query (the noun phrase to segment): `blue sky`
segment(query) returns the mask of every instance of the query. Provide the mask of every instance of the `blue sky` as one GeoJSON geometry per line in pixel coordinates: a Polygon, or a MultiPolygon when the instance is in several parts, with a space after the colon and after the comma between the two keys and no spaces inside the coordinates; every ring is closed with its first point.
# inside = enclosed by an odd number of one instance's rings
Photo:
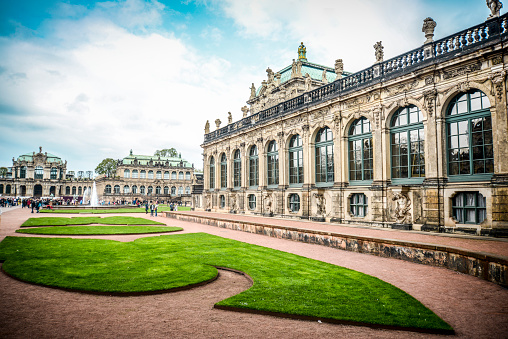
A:
{"type": "Polygon", "coordinates": [[[383,40],[385,60],[421,45],[425,39],[421,31],[423,19],[431,16],[437,23],[435,40],[484,21],[490,13],[484,0],[404,0],[356,0],[224,0],[148,1],[138,0],[112,1],[0,0],[0,166],[12,166],[12,157],[37,150],[40,145],[44,150],[68,160],[68,170],[93,170],[102,159],[109,157],[117,159],[127,156],[131,148],[135,154],[151,154],[158,149],[174,147],[197,168],[202,168],[201,144],[206,120],[212,122],[218,118],[226,123],[229,110],[235,121],[241,117],[241,108],[249,96],[251,82],[257,87],[266,76],[267,66],[277,71],[290,64],[301,41],[306,44],[308,61],[333,67],[335,59],[343,58],[345,71],[356,72],[373,64],[375,60],[373,44],[383,40]]]}

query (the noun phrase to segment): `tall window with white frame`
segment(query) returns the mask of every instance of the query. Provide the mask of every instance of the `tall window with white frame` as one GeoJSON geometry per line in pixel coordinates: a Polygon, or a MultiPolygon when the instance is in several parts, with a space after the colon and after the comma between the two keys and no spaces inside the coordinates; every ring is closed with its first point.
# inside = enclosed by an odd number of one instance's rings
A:
{"type": "Polygon", "coordinates": [[[226,189],[227,187],[227,158],[225,153],[222,153],[220,163],[220,188],[222,189],[226,189]]]}
{"type": "Polygon", "coordinates": [[[234,152],[233,171],[233,185],[236,189],[240,188],[241,184],[241,154],[239,149],[238,149],[234,152]]]}
{"type": "MultiPolygon", "coordinates": [[[[215,187],[215,163],[213,155],[210,159],[209,166],[209,187],[210,189],[214,189],[215,187]]],[[[175,173],[175,180],[176,178],[176,172],[172,172],[175,173]]],[[[175,193],[172,192],[173,196],[175,193]]]]}
{"type": "Polygon", "coordinates": [[[333,140],[333,135],[332,131],[328,127],[324,127],[318,131],[315,140],[315,160],[316,182],[317,185],[328,185],[333,184],[334,180],[333,140]]]}
{"type": "Polygon", "coordinates": [[[252,187],[257,187],[259,183],[259,164],[258,151],[256,146],[255,145],[251,147],[249,154],[249,186],[252,187]]]}
{"type": "Polygon", "coordinates": [[[354,121],[350,129],[348,138],[349,148],[349,177],[350,181],[363,183],[367,184],[371,182],[373,178],[373,145],[372,140],[371,125],[368,119],[363,117],[354,121]]]}
{"type": "Polygon", "coordinates": [[[466,93],[457,95],[451,102],[446,116],[447,134],[447,146],[448,170],[449,180],[462,180],[467,178],[482,179],[489,179],[494,170],[493,141],[490,102],[487,96],[479,90],[473,89],[466,93]]]}
{"type": "Polygon", "coordinates": [[[278,149],[276,141],[272,140],[268,145],[267,158],[267,186],[273,186],[278,185],[279,181],[279,164],[278,149]]]}
{"type": "Polygon", "coordinates": [[[418,107],[411,105],[410,106],[399,109],[394,115],[391,121],[390,133],[391,137],[391,175],[393,182],[402,181],[417,180],[422,181],[425,176],[425,160],[424,145],[425,139],[422,113],[418,107]]]}
{"type": "Polygon", "coordinates": [[[297,134],[290,139],[288,153],[289,151],[289,184],[295,186],[300,186],[303,182],[303,149],[301,139],[299,135],[297,134]]]}

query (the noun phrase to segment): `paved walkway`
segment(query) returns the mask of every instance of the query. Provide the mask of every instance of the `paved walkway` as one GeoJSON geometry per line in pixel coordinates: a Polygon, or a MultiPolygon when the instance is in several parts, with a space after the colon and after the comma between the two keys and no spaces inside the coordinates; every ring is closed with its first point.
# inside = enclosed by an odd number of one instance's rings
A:
{"type": "MultiPolygon", "coordinates": [[[[191,290],[156,296],[125,298],[85,295],[36,286],[17,281],[0,273],[0,338],[32,337],[47,338],[62,337],[140,337],[207,338],[231,337],[252,338],[331,338],[344,337],[367,338],[423,338],[439,336],[397,331],[378,330],[362,327],[335,325],[237,313],[212,309],[213,304],[227,296],[220,293],[220,289],[243,283],[234,277],[191,290]],[[182,300],[182,303],[174,304],[174,300],[182,300]]],[[[427,266],[404,261],[345,251],[322,246],[297,242],[161,217],[147,217],[154,220],[165,222],[169,225],[183,227],[185,233],[203,232],[284,251],[346,267],[377,277],[400,288],[415,297],[455,328],[457,338],[507,338],[508,328],[508,290],[492,283],[442,268],[427,266]]],[[[401,236],[425,236],[426,241],[464,241],[463,246],[478,242],[477,246],[490,245],[494,248],[507,246],[507,242],[500,240],[481,240],[458,237],[447,237],[388,230],[376,230],[324,224],[318,226],[337,232],[338,226],[342,232],[378,232],[385,238],[393,238],[401,236]]],[[[48,216],[44,214],[31,214],[26,208],[3,212],[0,227],[0,240],[9,235],[21,235],[14,232],[25,219],[32,217],[48,216]]],[[[127,235],[86,237],[130,241],[142,236],[127,235]]],[[[288,223],[302,227],[313,227],[313,223],[265,218],[272,222],[288,223]]],[[[244,217],[227,214],[227,218],[244,217]]],[[[131,214],[135,216],[146,216],[142,214],[131,214]]]]}

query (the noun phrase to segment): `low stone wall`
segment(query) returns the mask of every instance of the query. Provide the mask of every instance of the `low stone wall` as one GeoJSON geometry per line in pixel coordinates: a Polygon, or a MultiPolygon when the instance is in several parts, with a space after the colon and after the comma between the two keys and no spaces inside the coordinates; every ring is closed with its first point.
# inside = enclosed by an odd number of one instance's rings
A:
{"type": "Polygon", "coordinates": [[[213,226],[285,239],[320,245],[354,252],[363,253],[384,257],[399,259],[416,263],[447,268],[456,271],[474,276],[508,288],[508,257],[498,256],[481,252],[474,252],[452,247],[413,242],[348,235],[343,234],[264,224],[260,224],[252,222],[200,216],[187,213],[164,212],[166,217],[213,226]]]}

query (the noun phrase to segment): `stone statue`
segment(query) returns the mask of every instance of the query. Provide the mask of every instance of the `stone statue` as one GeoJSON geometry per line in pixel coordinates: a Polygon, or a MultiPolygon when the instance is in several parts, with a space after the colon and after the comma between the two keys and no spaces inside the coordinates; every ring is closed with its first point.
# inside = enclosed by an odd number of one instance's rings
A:
{"type": "Polygon", "coordinates": [[[432,18],[428,17],[429,18],[424,19],[423,27],[422,28],[422,32],[424,32],[427,40],[423,43],[425,44],[433,42],[434,30],[437,24],[436,23],[432,18]]]}
{"type": "Polygon", "coordinates": [[[297,67],[295,59],[293,59],[292,66],[291,74],[291,78],[292,78],[296,77],[297,71],[297,67]]]}
{"type": "Polygon", "coordinates": [[[250,89],[251,90],[250,99],[252,99],[256,97],[256,89],[254,85],[254,83],[252,83],[252,85],[250,89]]]}
{"type": "Polygon", "coordinates": [[[491,12],[491,13],[487,19],[490,19],[501,16],[500,15],[500,9],[501,9],[503,5],[502,4],[499,0],[486,0],[486,3],[491,12]]]}
{"type": "Polygon", "coordinates": [[[243,118],[247,117],[248,111],[249,113],[249,108],[247,106],[243,106],[241,109],[241,110],[243,113],[243,118]]]}
{"type": "Polygon", "coordinates": [[[313,195],[316,199],[317,213],[318,216],[324,217],[326,214],[326,200],[323,194],[314,193],[313,195]]]}
{"type": "Polygon", "coordinates": [[[269,67],[266,69],[267,75],[267,83],[269,84],[273,82],[274,78],[274,73],[269,67]]]}
{"type": "Polygon", "coordinates": [[[207,119],[205,126],[205,134],[211,133],[210,132],[210,125],[208,120],[207,119]]]}
{"type": "Polygon", "coordinates": [[[305,60],[306,62],[306,48],[303,44],[303,42],[301,42],[301,44],[298,49],[298,59],[301,60],[305,60]]]}
{"type": "Polygon", "coordinates": [[[342,78],[343,70],[343,60],[341,59],[337,59],[335,62],[335,72],[337,76],[337,79],[341,79],[342,78]]]}
{"type": "Polygon", "coordinates": [[[383,51],[384,47],[382,45],[382,41],[379,41],[373,46],[375,50],[376,63],[379,63],[383,61],[384,52],[383,51]]]}
{"type": "Polygon", "coordinates": [[[221,120],[220,119],[216,119],[215,121],[216,127],[216,129],[219,129],[221,124],[221,120]]]}
{"type": "Polygon", "coordinates": [[[298,77],[302,77],[301,68],[302,70],[302,64],[301,60],[298,60],[296,63],[296,76],[298,77]]]}
{"type": "Polygon", "coordinates": [[[264,195],[264,199],[265,211],[266,214],[271,214],[273,213],[273,209],[272,196],[270,193],[266,193],[265,191],[264,195]]]}
{"type": "Polygon", "coordinates": [[[281,80],[281,75],[278,71],[276,74],[275,72],[275,86],[279,86],[281,81],[280,78],[281,80]]]}
{"type": "Polygon", "coordinates": [[[325,68],[322,73],[322,82],[326,84],[328,83],[327,74],[327,72],[325,68]]]}
{"type": "Polygon", "coordinates": [[[306,73],[304,81],[305,81],[305,91],[309,91],[311,90],[311,86],[312,80],[309,74],[307,73],[306,73]]]}
{"type": "Polygon", "coordinates": [[[394,216],[396,223],[401,224],[411,224],[411,214],[410,212],[411,202],[409,198],[406,194],[397,193],[393,196],[392,201],[395,201],[396,207],[394,212],[394,216]]]}
{"type": "Polygon", "coordinates": [[[231,124],[233,119],[232,116],[231,112],[228,112],[228,124],[231,124]]]}
{"type": "Polygon", "coordinates": [[[238,213],[237,212],[239,211],[239,207],[237,201],[236,195],[234,193],[230,198],[230,212],[238,213]]]}

